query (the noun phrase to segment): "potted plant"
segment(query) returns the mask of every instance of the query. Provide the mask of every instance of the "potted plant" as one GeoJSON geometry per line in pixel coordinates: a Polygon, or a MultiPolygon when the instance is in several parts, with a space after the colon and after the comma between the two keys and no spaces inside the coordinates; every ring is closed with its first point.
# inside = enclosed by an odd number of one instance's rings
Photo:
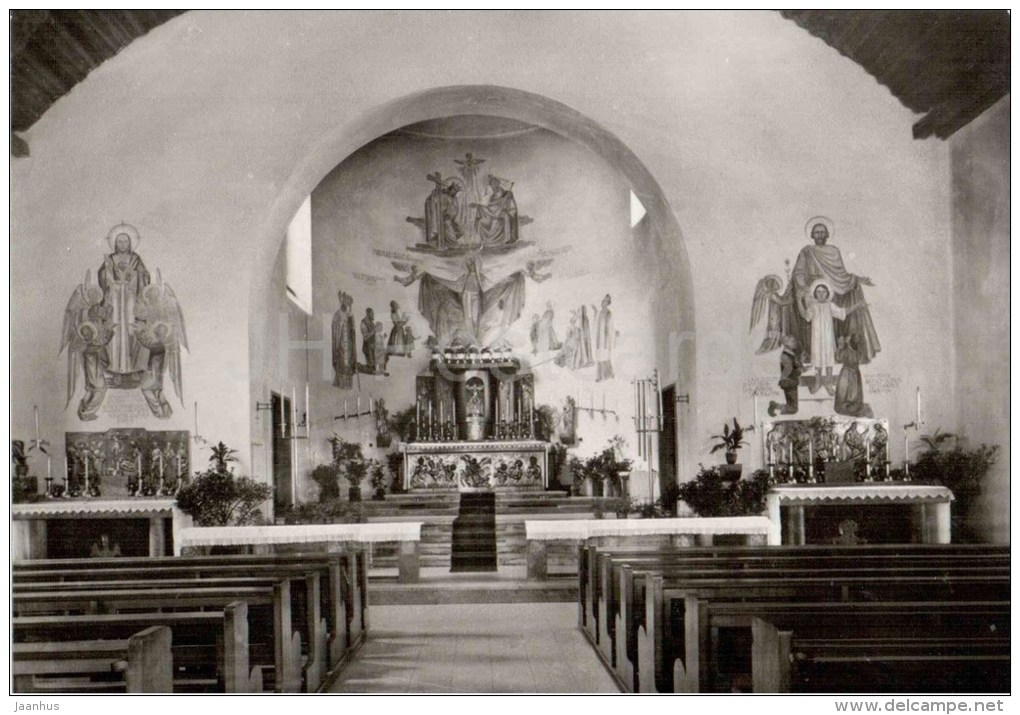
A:
{"type": "Polygon", "coordinates": [[[404,454],[400,451],[388,453],[386,456],[387,466],[391,478],[390,493],[402,493],[404,489],[404,454]]]}
{"type": "Polygon", "coordinates": [[[711,437],[717,441],[709,452],[713,454],[724,449],[726,463],[719,471],[724,480],[734,481],[739,478],[743,467],[737,463],[737,453],[740,448],[748,444],[744,439],[745,430],[734,417],[732,421],[732,430],[728,423],[724,423],[722,433],[711,437]]]}
{"type": "Polygon", "coordinates": [[[917,455],[916,462],[910,466],[909,474],[911,479],[922,482],[944,485],[954,493],[951,513],[953,541],[978,541],[978,537],[967,527],[967,519],[972,506],[981,492],[981,483],[996,462],[999,447],[982,444],[976,448],[966,448],[964,439],[951,433],[944,433],[937,429],[934,434],[920,437],[925,448],[917,455]]]}
{"type": "Polygon", "coordinates": [[[387,478],[382,463],[372,459],[370,471],[370,482],[373,489],[373,500],[381,501],[385,499],[387,478]]]}
{"type": "Polygon", "coordinates": [[[608,482],[618,494],[622,494],[621,473],[630,473],[632,461],[619,456],[623,442],[622,437],[617,436],[610,440],[610,444],[599,453],[584,460],[574,457],[570,459],[570,469],[576,486],[584,485],[587,495],[602,496],[604,492],[604,487],[608,482]]]}
{"type": "Polygon", "coordinates": [[[186,514],[190,515],[197,526],[226,526],[258,524],[261,520],[260,506],[272,496],[272,487],[244,476],[236,477],[228,463],[236,462],[235,452],[221,442],[212,448],[211,467],[204,472],[196,473],[195,478],[180,488],[177,494],[177,506],[186,514]]]}
{"type": "Polygon", "coordinates": [[[678,497],[686,503],[698,516],[707,517],[755,515],[764,511],[769,475],[766,470],[756,470],[750,479],[741,481],[734,484],[723,477],[722,470],[726,465],[707,467],[700,465],[700,470],[695,479],[678,485],[678,497]]]}
{"type": "Polygon", "coordinates": [[[347,442],[335,434],[329,441],[331,445],[334,463],[339,474],[348,481],[349,489],[349,501],[361,501],[361,484],[367,475],[369,466],[363,455],[361,445],[357,443],[347,442]]]}
{"type": "Polygon", "coordinates": [[[340,494],[339,479],[339,473],[335,463],[321,464],[315,467],[311,474],[311,478],[317,485],[319,489],[319,502],[324,503],[333,500],[339,499],[340,494]]]}

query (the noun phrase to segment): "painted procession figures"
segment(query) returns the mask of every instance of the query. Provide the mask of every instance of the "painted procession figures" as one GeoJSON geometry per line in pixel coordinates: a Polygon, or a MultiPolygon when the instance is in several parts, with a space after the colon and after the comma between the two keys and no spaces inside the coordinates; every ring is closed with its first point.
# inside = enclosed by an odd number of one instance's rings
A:
{"type": "Polygon", "coordinates": [[[96,419],[108,389],[140,389],[153,415],[163,419],[171,417],[172,409],[163,395],[163,376],[168,372],[178,398],[182,400],[183,382],[180,352],[187,344],[183,315],[174,292],[157,271],[155,283],[135,249],[140,239],[137,229],[127,224],[118,224],[106,237],[112,249],[97,272],[97,283],[93,283],[87,271],[84,282],[75,289],[65,309],[60,350],[68,352],[68,406],[74,397],[79,371],[83,374],[86,389],[77,409],[78,417],[85,421],[96,419]]]}
{"type": "Polygon", "coordinates": [[[334,314],[331,327],[332,347],[332,364],[334,371],[333,386],[348,390],[352,388],[354,375],[357,369],[356,338],[353,310],[353,298],[348,294],[342,291],[338,293],[339,308],[334,314]]]}

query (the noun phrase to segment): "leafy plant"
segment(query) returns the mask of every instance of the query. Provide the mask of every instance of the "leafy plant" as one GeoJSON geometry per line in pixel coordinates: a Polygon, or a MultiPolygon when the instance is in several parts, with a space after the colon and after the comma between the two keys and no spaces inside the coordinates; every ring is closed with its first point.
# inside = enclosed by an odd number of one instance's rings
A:
{"type": "Polygon", "coordinates": [[[730,486],[730,483],[723,480],[718,467],[707,468],[700,464],[700,470],[695,479],[678,485],[678,495],[697,515],[702,517],[756,515],[764,510],[769,477],[768,472],[762,469],[754,472],[750,479],[740,480],[730,486]]]}
{"type": "Polygon", "coordinates": [[[535,423],[536,439],[547,442],[551,440],[561,419],[561,416],[558,410],[552,406],[543,404],[538,406],[535,411],[535,423]]]}
{"type": "Polygon", "coordinates": [[[660,498],[660,502],[663,510],[667,515],[675,516],[677,512],[677,505],[680,498],[680,490],[679,486],[676,482],[671,480],[664,485],[660,498]]]}
{"type": "Polygon", "coordinates": [[[740,425],[734,416],[732,430],[728,423],[724,423],[722,434],[712,435],[712,439],[719,440],[713,446],[710,453],[714,453],[721,450],[734,453],[743,446],[748,444],[744,439],[745,428],[740,425]]]}
{"type": "Polygon", "coordinates": [[[403,491],[404,461],[404,455],[400,452],[393,452],[386,455],[387,467],[391,476],[391,482],[390,491],[393,493],[399,493],[403,491]]]}
{"type": "Polygon", "coordinates": [[[237,451],[227,447],[222,441],[211,447],[212,454],[208,460],[213,463],[213,470],[221,472],[228,472],[228,463],[237,461],[235,455],[237,451]]]}
{"type": "Polygon", "coordinates": [[[616,514],[618,518],[624,518],[635,509],[635,502],[633,498],[628,495],[623,496],[619,496],[609,500],[607,506],[616,514]]]}
{"type": "Polygon", "coordinates": [[[401,441],[406,442],[410,441],[414,436],[414,432],[416,420],[416,408],[413,404],[412,406],[391,414],[388,418],[390,430],[398,435],[401,441]]]}
{"type": "Polygon", "coordinates": [[[378,500],[385,500],[387,478],[384,469],[381,463],[372,459],[370,471],[371,477],[371,485],[373,489],[373,499],[378,500]]]}
{"type": "Polygon", "coordinates": [[[256,524],[261,520],[260,505],[272,496],[272,488],[268,485],[246,477],[236,477],[227,463],[238,461],[232,456],[236,453],[221,442],[212,448],[211,467],[204,472],[198,472],[190,483],[183,485],[177,493],[177,506],[185,513],[190,515],[198,526],[219,526],[256,524]]]}
{"type": "Polygon", "coordinates": [[[622,437],[615,437],[610,440],[610,445],[597,454],[584,460],[574,457],[570,459],[569,464],[574,480],[575,487],[580,487],[588,478],[596,485],[608,482],[614,485],[619,491],[621,487],[619,473],[632,471],[632,460],[624,459],[618,456],[622,448],[622,437]]]}
{"type": "Polygon", "coordinates": [[[937,429],[932,435],[921,436],[921,441],[925,446],[910,469],[911,478],[924,482],[943,485],[953,491],[954,499],[952,506],[952,528],[955,540],[970,540],[975,537],[967,527],[966,520],[981,490],[981,483],[996,462],[999,447],[983,444],[973,449],[966,449],[961,444],[962,439],[951,433],[944,433],[937,429]]]}
{"type": "Polygon", "coordinates": [[[315,467],[311,474],[312,480],[316,483],[319,488],[319,499],[320,503],[339,498],[340,494],[339,477],[339,472],[336,465],[332,463],[330,464],[321,464],[315,467]]]}

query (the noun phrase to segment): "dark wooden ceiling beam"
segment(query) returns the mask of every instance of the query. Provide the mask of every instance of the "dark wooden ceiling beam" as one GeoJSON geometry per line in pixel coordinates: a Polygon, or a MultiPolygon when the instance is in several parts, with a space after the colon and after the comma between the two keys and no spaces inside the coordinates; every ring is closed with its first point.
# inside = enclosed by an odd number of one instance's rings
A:
{"type": "Polygon", "coordinates": [[[1006,11],[936,11],[932,10],[898,11],[783,10],[781,14],[859,65],[886,87],[910,110],[926,116],[913,126],[914,137],[947,137],[1010,91],[1010,37],[1009,16],[1006,11]]]}

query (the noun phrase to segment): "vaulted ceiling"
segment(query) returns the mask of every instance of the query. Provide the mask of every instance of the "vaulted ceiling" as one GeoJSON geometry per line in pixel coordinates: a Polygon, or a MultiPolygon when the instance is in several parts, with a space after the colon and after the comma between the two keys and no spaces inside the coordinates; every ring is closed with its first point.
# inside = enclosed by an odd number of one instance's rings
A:
{"type": "MultiPolygon", "coordinates": [[[[948,137],[1010,91],[1010,17],[1006,11],[875,11],[795,10],[780,13],[861,66],[912,111],[925,115],[912,127],[915,138],[948,137]]],[[[93,70],[137,38],[184,11],[172,10],[16,10],[11,12],[11,130],[26,131],[57,101],[93,70]]]]}

